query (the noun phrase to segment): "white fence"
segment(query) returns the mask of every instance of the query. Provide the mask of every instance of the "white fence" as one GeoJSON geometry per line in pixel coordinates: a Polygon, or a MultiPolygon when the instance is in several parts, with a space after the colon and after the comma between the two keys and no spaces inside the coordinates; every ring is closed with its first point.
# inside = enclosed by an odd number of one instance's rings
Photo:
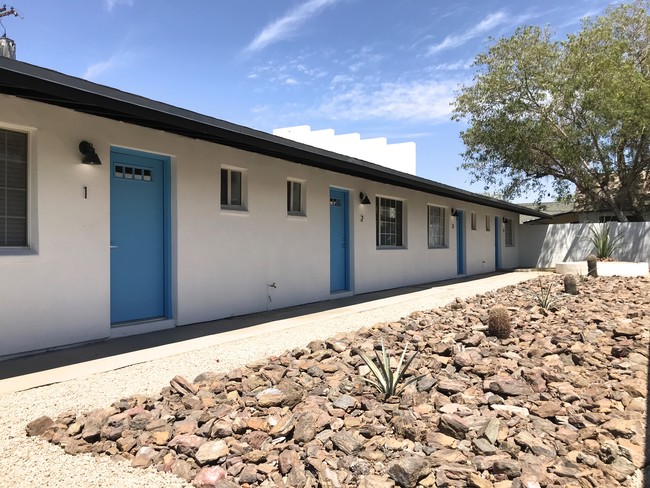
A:
{"type": "MultiPolygon", "coordinates": [[[[603,224],[586,224],[579,224],[522,225],[519,229],[519,258],[520,266],[525,267],[550,268],[555,266],[555,262],[574,261],[582,261],[593,252],[593,246],[589,240],[591,226],[603,224]]],[[[621,246],[613,256],[616,260],[638,262],[650,262],[650,222],[623,223],[613,222],[609,224],[611,237],[623,232],[621,246]]]]}

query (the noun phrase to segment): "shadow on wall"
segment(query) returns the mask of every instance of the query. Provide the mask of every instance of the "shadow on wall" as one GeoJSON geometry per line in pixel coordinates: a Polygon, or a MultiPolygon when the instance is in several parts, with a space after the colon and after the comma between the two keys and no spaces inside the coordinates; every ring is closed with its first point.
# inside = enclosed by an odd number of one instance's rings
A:
{"type": "MultiPolygon", "coordinates": [[[[521,232],[522,238],[526,245],[521,247],[520,266],[544,268],[554,267],[556,262],[579,261],[585,260],[588,255],[593,252],[593,246],[589,240],[590,228],[593,224],[557,224],[521,226],[521,232]]],[[[610,237],[623,232],[623,238],[621,246],[615,254],[614,258],[621,261],[642,262],[650,262],[650,222],[621,223],[611,222],[610,237]]]]}

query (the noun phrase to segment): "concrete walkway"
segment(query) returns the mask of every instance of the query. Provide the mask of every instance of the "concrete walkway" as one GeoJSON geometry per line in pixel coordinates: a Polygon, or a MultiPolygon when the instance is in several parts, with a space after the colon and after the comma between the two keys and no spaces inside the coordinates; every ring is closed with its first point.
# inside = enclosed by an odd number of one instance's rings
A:
{"type": "MultiPolygon", "coordinates": [[[[416,310],[427,310],[445,305],[457,297],[466,298],[492,290],[535,278],[543,273],[535,271],[492,274],[383,291],[263,313],[176,328],[163,331],[94,343],[0,362],[0,395],[78,378],[210,347],[246,340],[268,340],[268,335],[292,328],[326,330],[333,334],[342,329],[336,327],[344,322],[358,328],[381,321],[396,320],[416,310]]],[[[298,340],[304,339],[303,334],[296,334],[298,340]]]]}

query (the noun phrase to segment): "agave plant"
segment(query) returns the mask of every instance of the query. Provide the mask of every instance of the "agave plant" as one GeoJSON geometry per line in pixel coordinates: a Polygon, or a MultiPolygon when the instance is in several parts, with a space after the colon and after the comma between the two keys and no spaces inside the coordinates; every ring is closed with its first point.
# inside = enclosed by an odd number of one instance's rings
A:
{"type": "Polygon", "coordinates": [[[598,259],[604,259],[611,258],[612,256],[623,244],[622,240],[624,236],[623,232],[619,233],[612,237],[610,237],[610,225],[606,224],[599,225],[594,225],[589,228],[590,235],[587,238],[594,247],[594,252],[598,259]]]}
{"type": "Polygon", "coordinates": [[[420,377],[414,377],[410,378],[400,386],[406,371],[417,354],[417,350],[405,361],[408,345],[404,349],[401,355],[397,368],[393,371],[390,366],[390,356],[386,351],[382,337],[381,342],[381,355],[375,350],[375,354],[376,362],[367,355],[361,351],[358,352],[360,356],[372,373],[375,379],[362,377],[362,379],[374,387],[387,398],[396,395],[400,395],[408,385],[417,381],[420,377]]]}
{"type": "Polygon", "coordinates": [[[551,283],[544,284],[540,276],[539,281],[539,291],[534,294],[534,297],[538,306],[545,310],[549,310],[559,299],[554,295],[553,290],[553,284],[551,283]]]}

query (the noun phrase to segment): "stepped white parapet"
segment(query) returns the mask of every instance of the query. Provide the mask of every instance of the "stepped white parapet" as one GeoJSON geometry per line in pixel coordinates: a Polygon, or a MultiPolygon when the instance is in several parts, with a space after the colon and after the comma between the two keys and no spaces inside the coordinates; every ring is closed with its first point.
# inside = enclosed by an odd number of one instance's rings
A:
{"type": "Polygon", "coordinates": [[[416,142],[394,143],[390,145],[385,137],[362,139],[359,133],[336,134],[333,129],[313,130],[307,125],[274,129],[273,134],[284,138],[380,165],[410,174],[416,174],[416,142]]]}

